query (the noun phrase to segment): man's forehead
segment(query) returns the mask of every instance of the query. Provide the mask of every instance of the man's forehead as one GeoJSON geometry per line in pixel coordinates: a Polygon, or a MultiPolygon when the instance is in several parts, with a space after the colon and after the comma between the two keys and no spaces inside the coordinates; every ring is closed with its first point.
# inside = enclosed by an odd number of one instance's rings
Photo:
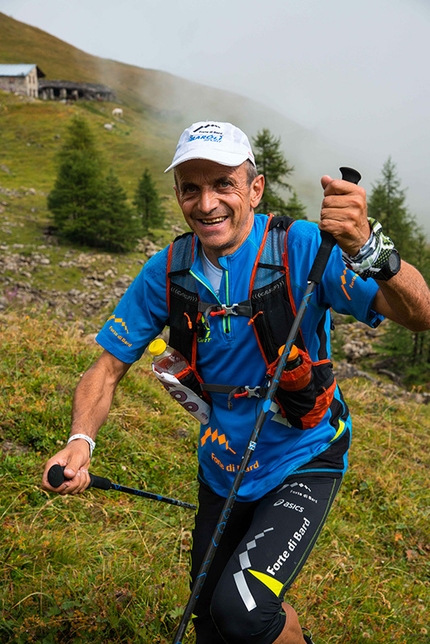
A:
{"type": "Polygon", "coordinates": [[[179,180],[189,180],[193,177],[198,178],[202,178],[209,177],[213,179],[218,178],[229,177],[233,175],[239,176],[246,171],[243,163],[239,166],[226,166],[212,161],[196,159],[179,164],[175,169],[175,173],[179,180]]]}

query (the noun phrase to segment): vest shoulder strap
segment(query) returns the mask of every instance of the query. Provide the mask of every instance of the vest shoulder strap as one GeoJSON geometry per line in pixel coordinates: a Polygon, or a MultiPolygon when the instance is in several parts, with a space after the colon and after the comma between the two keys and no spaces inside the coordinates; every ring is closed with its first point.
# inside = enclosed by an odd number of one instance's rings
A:
{"type": "Polygon", "coordinates": [[[169,345],[181,352],[191,365],[195,364],[196,354],[196,329],[199,313],[198,298],[196,281],[190,273],[193,260],[195,245],[194,235],[190,233],[185,233],[174,240],[170,245],[168,253],[166,288],[166,298],[169,315],[168,323],[170,328],[169,345]]]}

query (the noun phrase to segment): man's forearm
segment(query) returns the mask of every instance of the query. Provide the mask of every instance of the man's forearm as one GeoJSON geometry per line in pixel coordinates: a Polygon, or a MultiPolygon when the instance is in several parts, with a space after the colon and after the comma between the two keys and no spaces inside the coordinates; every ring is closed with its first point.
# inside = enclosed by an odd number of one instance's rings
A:
{"type": "Polygon", "coordinates": [[[430,329],[430,291],[422,275],[413,266],[402,260],[401,271],[387,282],[377,281],[380,289],[375,298],[374,307],[377,311],[390,319],[415,332],[424,331],[430,329]]]}
{"type": "Polygon", "coordinates": [[[125,365],[105,352],[97,362],[84,374],[76,389],[73,402],[71,435],[79,433],[84,434],[95,440],[98,431],[106,420],[111,406],[116,386],[128,369],[130,365],[125,365]]]}

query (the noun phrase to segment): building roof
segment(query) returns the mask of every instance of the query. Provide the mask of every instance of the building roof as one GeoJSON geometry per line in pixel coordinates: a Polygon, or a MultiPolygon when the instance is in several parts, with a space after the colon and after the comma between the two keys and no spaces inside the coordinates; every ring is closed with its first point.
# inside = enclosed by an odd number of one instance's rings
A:
{"type": "Polygon", "coordinates": [[[55,80],[41,80],[38,84],[40,91],[52,89],[55,90],[65,89],[70,92],[75,90],[84,95],[93,96],[98,96],[96,95],[104,96],[106,100],[116,100],[115,92],[110,87],[100,84],[73,81],[55,80]]]}
{"type": "Polygon", "coordinates": [[[112,93],[114,91],[109,87],[101,84],[81,82],[74,81],[56,80],[42,80],[39,84],[40,89],[47,88],[61,88],[63,87],[69,89],[85,89],[90,90],[96,92],[96,91],[112,93]]]}
{"type": "Polygon", "coordinates": [[[45,74],[38,68],[36,64],[26,64],[0,64],[0,77],[6,76],[11,77],[24,77],[28,75],[34,67],[37,67],[37,73],[38,77],[45,77],[45,74]]]}

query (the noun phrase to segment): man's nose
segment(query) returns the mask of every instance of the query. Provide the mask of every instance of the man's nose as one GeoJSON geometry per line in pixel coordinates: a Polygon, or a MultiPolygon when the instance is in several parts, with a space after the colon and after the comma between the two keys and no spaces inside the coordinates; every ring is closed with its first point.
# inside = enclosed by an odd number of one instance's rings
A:
{"type": "Polygon", "coordinates": [[[219,202],[218,197],[213,189],[209,188],[205,188],[201,191],[199,201],[199,208],[202,213],[208,214],[217,208],[219,202]]]}

